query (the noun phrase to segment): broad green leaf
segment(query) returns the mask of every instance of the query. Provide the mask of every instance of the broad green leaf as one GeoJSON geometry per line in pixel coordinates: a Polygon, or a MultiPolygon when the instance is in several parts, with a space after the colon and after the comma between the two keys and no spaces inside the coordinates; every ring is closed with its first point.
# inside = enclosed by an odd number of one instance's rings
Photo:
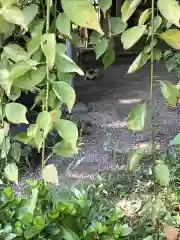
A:
{"type": "Polygon", "coordinates": [[[105,17],[106,15],[106,13],[109,8],[110,10],[110,8],[112,5],[112,0],[99,0],[98,2],[100,7],[102,10],[104,14],[105,17]]]}
{"type": "Polygon", "coordinates": [[[149,149],[145,148],[140,148],[135,150],[130,154],[130,155],[128,159],[127,168],[127,169],[129,172],[133,172],[136,168],[141,160],[146,156],[148,151],[147,150],[149,149]]]}
{"type": "Polygon", "coordinates": [[[23,11],[24,18],[24,22],[27,27],[29,26],[29,25],[35,18],[38,13],[38,5],[34,4],[31,4],[31,5],[24,7],[22,13],[23,11]]]}
{"type": "Polygon", "coordinates": [[[160,81],[160,83],[161,91],[165,99],[170,106],[176,106],[177,104],[178,98],[180,94],[179,95],[179,91],[177,87],[177,86],[168,81],[160,81]]]}
{"type": "Polygon", "coordinates": [[[59,183],[58,177],[58,173],[56,168],[55,165],[51,164],[48,165],[44,167],[46,168],[44,168],[42,173],[42,177],[45,182],[55,184],[53,185],[58,185],[59,183]]]}
{"type": "Polygon", "coordinates": [[[43,29],[44,25],[44,21],[40,20],[38,21],[36,21],[34,25],[32,27],[30,31],[31,35],[31,40],[27,42],[27,51],[29,55],[30,56],[36,52],[37,52],[40,46],[42,34],[43,29]]]}
{"type": "Polygon", "coordinates": [[[2,11],[1,14],[5,20],[11,23],[13,23],[17,25],[19,25],[26,29],[27,29],[26,24],[25,26],[25,21],[23,13],[19,8],[15,7],[10,7],[12,8],[7,8],[2,11]]]}
{"type": "Polygon", "coordinates": [[[5,168],[5,172],[4,170],[5,175],[8,180],[13,182],[17,184],[18,186],[18,169],[15,163],[11,163],[13,164],[8,164],[5,168]]]}
{"type": "Polygon", "coordinates": [[[90,43],[94,44],[94,45],[98,43],[99,42],[101,38],[101,34],[99,32],[93,31],[92,32],[90,38],[90,43]]]}
{"type": "Polygon", "coordinates": [[[55,34],[51,33],[52,34],[48,33],[47,33],[42,36],[42,39],[41,43],[42,49],[46,57],[47,62],[50,69],[50,71],[53,67],[55,62],[56,48],[56,41],[55,34]]]}
{"type": "Polygon", "coordinates": [[[180,40],[179,42],[180,36],[180,30],[176,29],[171,29],[167,30],[166,32],[164,32],[160,35],[163,40],[169,45],[173,48],[179,50],[180,48],[180,40]]]}
{"type": "Polygon", "coordinates": [[[21,93],[21,89],[17,87],[13,86],[12,85],[10,93],[8,97],[12,100],[14,101],[20,97],[21,93]]]}
{"type": "Polygon", "coordinates": [[[97,17],[95,9],[89,0],[63,0],[61,1],[62,7],[63,9],[68,18],[73,22],[78,25],[85,28],[93,29],[102,34],[103,34],[98,20],[97,17]]]}
{"type": "Polygon", "coordinates": [[[34,67],[27,62],[29,61],[20,61],[16,63],[15,63],[12,68],[9,74],[9,78],[10,80],[14,80],[18,78],[23,75],[31,69],[34,67]]]}
{"type": "Polygon", "coordinates": [[[72,148],[71,144],[68,144],[70,143],[64,141],[63,139],[62,141],[61,141],[57,143],[53,146],[53,151],[54,153],[63,157],[71,157],[75,154],[76,154],[78,149],[76,148],[77,149],[72,148]]]}
{"type": "Polygon", "coordinates": [[[106,49],[105,53],[103,57],[103,62],[105,70],[106,69],[111,65],[112,65],[115,59],[115,52],[111,44],[109,44],[107,49],[106,49]]]}
{"type": "Polygon", "coordinates": [[[50,112],[44,111],[42,113],[41,111],[38,115],[36,122],[36,128],[37,128],[43,132],[43,136],[46,137],[50,130],[52,126],[52,120],[50,112]]]}
{"type": "Polygon", "coordinates": [[[131,65],[128,70],[127,74],[129,74],[139,70],[140,68],[146,64],[146,62],[150,59],[151,55],[149,53],[149,55],[143,52],[141,52],[136,58],[131,65]]]}
{"type": "Polygon", "coordinates": [[[9,151],[11,147],[10,139],[11,138],[7,137],[6,138],[5,137],[1,146],[1,159],[5,158],[9,153],[9,151]]]}
{"type": "Polygon", "coordinates": [[[36,145],[33,139],[28,136],[26,132],[21,132],[17,134],[16,133],[15,140],[16,140],[22,143],[28,144],[30,146],[34,148],[36,148],[36,145]]]}
{"type": "Polygon", "coordinates": [[[147,104],[146,102],[143,104],[137,104],[132,110],[129,114],[127,122],[128,126],[128,129],[134,131],[139,131],[143,130],[145,125],[147,114],[147,104]]]}
{"type": "Polygon", "coordinates": [[[127,21],[132,15],[135,11],[138,6],[141,2],[141,0],[125,0],[121,9],[122,18],[123,22],[127,22],[127,21]]]}
{"type": "Polygon", "coordinates": [[[18,45],[16,44],[10,44],[4,47],[4,52],[6,56],[15,62],[21,61],[25,60],[24,61],[29,59],[29,57],[26,51],[18,45]]]}
{"type": "Polygon", "coordinates": [[[17,162],[19,162],[21,155],[21,144],[17,142],[14,142],[11,147],[10,154],[13,159],[17,162]]]}
{"type": "Polygon", "coordinates": [[[69,84],[71,84],[71,82],[74,76],[74,73],[63,73],[59,71],[57,73],[57,77],[59,81],[63,81],[69,84]]]}
{"type": "Polygon", "coordinates": [[[69,111],[70,113],[75,102],[76,97],[74,89],[67,83],[62,81],[58,82],[55,82],[52,84],[53,88],[53,90],[56,95],[61,101],[67,105],[69,111]]]}
{"type": "Polygon", "coordinates": [[[59,51],[56,51],[56,66],[58,70],[59,71],[63,73],[77,72],[80,75],[84,75],[83,71],[79,68],[73,60],[64,53],[59,51]]]}
{"type": "Polygon", "coordinates": [[[129,224],[124,224],[122,227],[122,229],[120,235],[120,236],[125,237],[131,234],[133,230],[132,228],[127,225],[129,224]]]}
{"type": "Polygon", "coordinates": [[[122,33],[121,38],[121,39],[124,49],[128,49],[132,47],[142,36],[144,33],[146,29],[146,25],[141,25],[137,26],[130,28],[124,32],[122,33]]]}
{"type": "Polygon", "coordinates": [[[8,8],[12,7],[12,4],[13,6],[16,2],[16,0],[0,0],[1,5],[6,8],[8,8]]]}
{"type": "Polygon", "coordinates": [[[123,32],[124,32],[128,25],[122,21],[120,17],[111,17],[110,21],[111,25],[111,30],[113,34],[119,34],[123,32]]]}
{"type": "Polygon", "coordinates": [[[9,73],[5,68],[4,70],[0,70],[0,85],[6,92],[8,96],[10,93],[12,83],[9,79],[9,73]]]}
{"type": "Polygon", "coordinates": [[[169,23],[174,24],[178,27],[180,27],[180,6],[178,2],[179,1],[173,0],[158,0],[157,4],[158,6],[159,11],[160,11],[163,16],[169,23]]]}
{"type": "Polygon", "coordinates": [[[25,106],[21,104],[17,103],[8,103],[7,105],[6,103],[5,112],[6,116],[9,122],[16,124],[24,123],[28,124],[28,122],[26,118],[26,114],[27,110],[25,106]]]}
{"type": "Polygon", "coordinates": [[[161,25],[162,23],[162,19],[159,15],[155,17],[154,20],[154,34],[161,25]]]}
{"type": "Polygon", "coordinates": [[[180,133],[179,133],[172,139],[174,140],[170,141],[170,146],[175,145],[180,145],[180,133]]]}
{"type": "Polygon", "coordinates": [[[46,66],[42,66],[35,70],[31,70],[27,72],[27,73],[22,76],[18,78],[13,81],[13,86],[19,87],[19,88],[27,90],[33,90],[35,86],[41,83],[45,77],[46,75],[46,66]]]}
{"type": "Polygon", "coordinates": [[[0,33],[3,33],[7,35],[12,33],[15,29],[15,25],[7,21],[1,16],[0,17],[0,33]]]}
{"type": "Polygon", "coordinates": [[[76,149],[76,146],[78,138],[78,130],[76,125],[72,122],[68,120],[60,119],[59,120],[55,122],[55,128],[59,134],[67,143],[71,144],[71,147],[74,149],[76,149]]]}
{"type": "Polygon", "coordinates": [[[66,53],[66,45],[63,43],[59,43],[57,44],[56,45],[56,52],[59,52],[66,53]]]}
{"type": "Polygon", "coordinates": [[[144,25],[151,15],[151,9],[147,9],[144,11],[143,12],[140,17],[139,20],[138,25],[144,25]]]}
{"type": "Polygon", "coordinates": [[[156,196],[155,202],[152,207],[152,220],[154,227],[156,224],[157,220],[159,217],[159,216],[161,209],[162,205],[162,201],[160,197],[161,196],[156,196]]]}
{"type": "Polygon", "coordinates": [[[32,188],[32,193],[28,200],[27,207],[26,205],[27,212],[32,214],[33,215],[36,208],[36,206],[38,198],[39,191],[38,188],[32,188]]]}
{"type": "Polygon", "coordinates": [[[60,33],[65,34],[63,35],[71,37],[70,33],[71,31],[71,23],[69,19],[66,15],[65,13],[59,13],[58,17],[57,15],[56,23],[56,27],[60,33]]]}
{"type": "Polygon", "coordinates": [[[104,38],[100,40],[96,45],[94,49],[94,50],[96,54],[96,59],[97,59],[102,55],[103,55],[106,50],[108,46],[108,40],[104,38]]]}
{"type": "Polygon", "coordinates": [[[154,48],[154,60],[159,61],[160,61],[163,55],[161,49],[157,48],[154,48]]]}
{"type": "Polygon", "coordinates": [[[156,179],[162,187],[163,186],[168,186],[170,181],[169,171],[168,167],[164,164],[158,164],[156,165],[154,170],[156,179]]]}
{"type": "Polygon", "coordinates": [[[67,227],[61,225],[60,227],[61,229],[62,238],[65,240],[80,240],[78,236],[74,231],[67,227]]]}

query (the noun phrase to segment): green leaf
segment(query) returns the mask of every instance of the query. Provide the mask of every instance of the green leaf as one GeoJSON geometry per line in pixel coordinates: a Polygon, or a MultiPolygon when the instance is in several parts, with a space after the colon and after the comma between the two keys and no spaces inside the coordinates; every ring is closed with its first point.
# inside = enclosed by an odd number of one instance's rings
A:
{"type": "Polygon", "coordinates": [[[71,33],[70,35],[71,29],[71,23],[69,19],[66,15],[65,13],[59,13],[58,17],[57,15],[56,23],[56,27],[60,33],[65,34],[63,35],[71,37],[71,33]]]}
{"type": "Polygon", "coordinates": [[[18,186],[18,169],[15,163],[11,163],[13,164],[8,164],[5,168],[5,172],[4,172],[6,177],[8,180],[13,182],[17,184],[18,186]]]}
{"type": "Polygon", "coordinates": [[[124,224],[122,227],[122,229],[120,235],[120,236],[124,237],[130,235],[132,233],[133,229],[132,228],[127,225],[129,224],[124,224]]]}
{"type": "Polygon", "coordinates": [[[123,22],[127,22],[127,21],[132,15],[135,11],[138,6],[141,2],[141,0],[126,0],[123,4],[123,5],[121,9],[122,18],[123,22]]]}
{"type": "Polygon", "coordinates": [[[39,191],[38,188],[32,188],[32,193],[28,200],[27,199],[27,204],[25,204],[26,208],[26,211],[32,215],[33,216],[35,211],[38,198],[39,191]]]}
{"type": "Polygon", "coordinates": [[[161,49],[157,48],[154,48],[154,60],[159,61],[160,61],[163,55],[161,49]]]}
{"type": "Polygon", "coordinates": [[[60,227],[61,229],[62,238],[65,240],[79,240],[79,238],[74,231],[73,231],[69,228],[61,225],[60,227]]]}
{"type": "Polygon", "coordinates": [[[177,145],[179,145],[180,143],[180,133],[179,133],[172,139],[174,140],[170,141],[170,146],[177,145]]]}
{"type": "Polygon", "coordinates": [[[48,33],[47,33],[42,36],[42,39],[41,43],[42,49],[46,57],[47,62],[50,69],[50,71],[53,67],[55,62],[56,48],[56,41],[55,34],[51,33],[52,34],[48,33]]]}
{"type": "Polygon", "coordinates": [[[151,55],[149,53],[149,55],[143,52],[141,52],[136,58],[131,65],[128,70],[127,74],[129,74],[139,70],[140,68],[146,64],[146,62],[150,59],[151,55]]]}
{"type": "Polygon", "coordinates": [[[21,89],[17,87],[13,86],[12,85],[10,93],[8,97],[12,100],[14,101],[20,97],[21,93],[21,89]]]}
{"type": "Polygon", "coordinates": [[[169,171],[168,167],[164,164],[158,164],[156,165],[154,170],[156,179],[162,187],[163,186],[168,186],[170,181],[169,171]]]}
{"type": "Polygon", "coordinates": [[[29,61],[20,61],[16,63],[15,63],[12,68],[9,74],[9,78],[10,80],[14,80],[18,78],[23,75],[31,69],[34,67],[27,62],[29,61]]]}
{"type": "Polygon", "coordinates": [[[11,94],[10,93],[12,83],[9,79],[9,73],[5,68],[4,70],[0,70],[0,86],[5,90],[7,95],[11,94]]]}
{"type": "Polygon", "coordinates": [[[61,141],[57,143],[53,146],[53,153],[54,153],[63,157],[71,157],[75,154],[77,154],[77,148],[75,149],[72,148],[71,143],[70,145],[67,141],[66,143],[63,139],[63,141],[61,141]]]}
{"type": "Polygon", "coordinates": [[[42,66],[35,70],[31,70],[22,76],[17,79],[16,78],[13,82],[13,85],[22,89],[29,90],[33,90],[35,86],[41,83],[45,77],[46,75],[46,66],[42,66]]]}
{"type": "Polygon", "coordinates": [[[1,4],[3,7],[8,8],[12,7],[12,4],[13,6],[16,2],[16,0],[0,0],[1,4]]]}
{"type": "Polygon", "coordinates": [[[63,73],[77,72],[80,75],[84,75],[83,71],[79,68],[73,60],[64,53],[59,51],[57,51],[56,54],[56,66],[58,70],[59,71],[63,73]]]}
{"type": "Polygon", "coordinates": [[[41,111],[38,115],[36,122],[36,128],[37,128],[42,131],[43,131],[43,135],[45,138],[48,134],[52,126],[52,120],[50,112],[44,111],[42,113],[41,111]]]}
{"type": "Polygon", "coordinates": [[[67,83],[62,81],[58,82],[55,82],[52,84],[53,88],[53,90],[56,95],[61,101],[67,105],[69,111],[70,113],[75,102],[76,97],[74,89],[67,83]]]}
{"type": "Polygon", "coordinates": [[[17,142],[14,142],[11,147],[10,154],[13,159],[17,162],[19,162],[21,155],[21,144],[17,142]]]}
{"type": "Polygon", "coordinates": [[[98,43],[99,42],[101,38],[101,34],[99,32],[93,31],[92,32],[90,38],[90,43],[94,44],[94,45],[98,43]]]}
{"type": "Polygon", "coordinates": [[[1,159],[5,158],[9,152],[11,146],[10,142],[10,138],[8,137],[6,137],[6,139],[5,137],[1,146],[1,159]]]}
{"type": "Polygon", "coordinates": [[[162,23],[162,19],[159,15],[155,17],[154,20],[154,34],[161,25],[162,23]]]}
{"type": "Polygon", "coordinates": [[[42,173],[42,177],[45,182],[55,184],[53,185],[58,185],[59,182],[58,177],[58,173],[56,168],[55,165],[51,164],[48,165],[44,167],[46,168],[44,168],[42,173]]]}
{"type": "Polygon", "coordinates": [[[158,0],[157,5],[159,10],[163,16],[169,23],[174,24],[178,27],[180,27],[180,6],[178,2],[179,1],[173,0],[158,0]]]}
{"type": "Polygon", "coordinates": [[[127,169],[129,172],[133,172],[135,170],[139,163],[144,157],[145,156],[146,156],[148,151],[147,150],[149,149],[145,148],[141,148],[134,150],[130,155],[128,159],[127,169]]]}
{"type": "Polygon", "coordinates": [[[178,98],[180,94],[179,95],[179,91],[177,87],[177,86],[168,81],[160,81],[160,83],[161,91],[165,99],[170,106],[176,106],[177,104],[178,98]]]}
{"type": "Polygon", "coordinates": [[[74,76],[74,73],[63,73],[59,71],[57,73],[57,77],[59,81],[63,81],[69,84],[70,84],[74,76]]]}
{"type": "Polygon", "coordinates": [[[59,120],[55,122],[55,127],[60,136],[68,143],[71,144],[72,148],[75,149],[76,149],[76,146],[78,138],[78,130],[76,125],[72,122],[68,120],[60,119],[59,120]]]}
{"type": "Polygon", "coordinates": [[[115,57],[115,52],[111,44],[109,44],[107,49],[104,55],[103,60],[104,68],[107,69],[111,64],[112,66],[113,61],[114,63],[115,57]]]}
{"type": "Polygon", "coordinates": [[[65,53],[66,51],[66,45],[63,43],[60,43],[56,44],[56,52],[60,52],[65,53]]]}
{"type": "Polygon", "coordinates": [[[124,32],[122,33],[121,38],[121,39],[124,49],[128,49],[132,47],[142,36],[144,33],[146,29],[146,25],[141,25],[137,26],[130,28],[124,32]]]}
{"type": "Polygon", "coordinates": [[[112,5],[112,0],[99,0],[99,2],[98,2],[100,7],[102,10],[104,14],[105,17],[106,15],[106,13],[109,8],[110,10],[110,8],[112,5]]]}
{"type": "Polygon", "coordinates": [[[24,123],[28,124],[28,122],[25,115],[26,115],[27,110],[25,106],[21,104],[17,103],[9,103],[7,104],[6,105],[5,110],[6,116],[9,122],[16,124],[24,123]]]}
{"type": "Polygon", "coordinates": [[[7,35],[11,34],[15,29],[15,25],[7,21],[1,16],[0,17],[0,33],[3,33],[7,35]]]}
{"type": "Polygon", "coordinates": [[[27,51],[29,55],[30,56],[36,52],[37,52],[40,46],[41,42],[42,33],[44,25],[44,21],[40,20],[38,22],[37,20],[33,26],[30,31],[31,33],[31,38],[27,43],[27,51]]]}
{"type": "Polygon", "coordinates": [[[129,114],[127,122],[128,126],[128,129],[134,131],[139,131],[143,130],[145,125],[147,114],[147,104],[146,102],[143,104],[137,104],[132,110],[129,114]]]}
{"type": "Polygon", "coordinates": [[[169,45],[173,48],[179,50],[180,48],[180,40],[179,42],[180,36],[180,30],[174,29],[170,29],[168,30],[165,32],[164,32],[160,35],[163,40],[169,45]]]}
{"type": "Polygon", "coordinates": [[[4,47],[4,52],[6,56],[15,62],[23,61],[24,59],[24,61],[29,59],[29,57],[26,51],[18,45],[16,44],[10,44],[4,47]]]}
{"type": "Polygon", "coordinates": [[[94,50],[96,54],[96,59],[98,59],[103,53],[104,55],[104,53],[106,50],[108,46],[108,40],[104,38],[100,40],[96,45],[94,49],[94,50]]]}
{"type": "Polygon", "coordinates": [[[23,13],[19,8],[15,7],[10,7],[12,8],[5,8],[1,13],[1,14],[5,20],[11,23],[22,26],[23,28],[27,29],[26,24],[25,26],[25,21],[23,13]]]}
{"type": "Polygon", "coordinates": [[[38,5],[34,4],[32,4],[23,8],[24,22],[27,27],[29,26],[29,25],[35,18],[38,13],[38,5]]]}
{"type": "Polygon", "coordinates": [[[151,9],[147,9],[144,11],[143,12],[140,17],[139,20],[138,25],[144,25],[151,15],[151,9]]]}
{"type": "Polygon", "coordinates": [[[117,34],[117,35],[123,32],[124,32],[128,25],[122,21],[120,17],[111,17],[110,21],[111,25],[111,30],[113,34],[117,34]]]}
{"type": "Polygon", "coordinates": [[[63,0],[61,1],[62,7],[63,9],[68,18],[73,22],[78,25],[85,28],[93,29],[102,34],[103,34],[98,20],[97,17],[95,9],[92,5],[89,0],[63,0]]]}

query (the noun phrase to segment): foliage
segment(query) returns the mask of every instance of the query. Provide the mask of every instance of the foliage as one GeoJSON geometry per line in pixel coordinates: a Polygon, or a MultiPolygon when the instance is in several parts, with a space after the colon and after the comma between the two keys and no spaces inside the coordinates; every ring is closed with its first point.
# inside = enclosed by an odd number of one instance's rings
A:
{"type": "Polygon", "coordinates": [[[90,239],[94,238],[103,239],[111,238],[116,239],[122,238],[130,234],[132,230],[127,224],[122,225],[123,217],[123,211],[119,208],[106,208],[105,206],[101,206],[94,203],[94,199],[88,198],[88,190],[84,190],[72,189],[68,195],[60,193],[54,187],[46,186],[43,183],[29,180],[27,188],[25,189],[24,196],[18,196],[11,185],[1,186],[0,193],[1,199],[0,203],[1,221],[0,238],[5,239],[59,239],[61,238],[70,240],[71,239],[90,239]]]}

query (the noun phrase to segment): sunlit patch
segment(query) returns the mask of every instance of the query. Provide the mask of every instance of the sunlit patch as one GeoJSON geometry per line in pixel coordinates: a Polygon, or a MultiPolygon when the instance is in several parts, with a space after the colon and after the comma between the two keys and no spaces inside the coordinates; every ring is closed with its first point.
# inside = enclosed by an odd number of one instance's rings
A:
{"type": "Polygon", "coordinates": [[[118,121],[114,121],[110,123],[106,124],[105,123],[105,127],[112,128],[122,128],[127,126],[127,122],[126,121],[122,121],[116,120],[118,121]]]}
{"type": "Polygon", "coordinates": [[[142,99],[119,99],[118,102],[120,104],[126,104],[137,103],[141,102],[142,99]]]}

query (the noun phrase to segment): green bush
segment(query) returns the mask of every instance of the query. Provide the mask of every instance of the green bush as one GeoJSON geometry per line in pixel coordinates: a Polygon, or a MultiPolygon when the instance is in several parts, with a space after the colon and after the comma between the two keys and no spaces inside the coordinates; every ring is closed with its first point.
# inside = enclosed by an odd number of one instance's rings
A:
{"type": "Polygon", "coordinates": [[[14,193],[13,187],[9,185],[1,188],[0,197],[0,239],[10,240],[11,239],[38,239],[49,240],[62,239],[66,240],[91,239],[120,239],[130,234],[132,230],[127,224],[123,224],[123,213],[121,209],[117,208],[111,208],[94,203],[93,198],[88,198],[88,191],[84,190],[80,191],[76,189],[71,190],[69,195],[58,192],[58,189],[46,186],[42,182],[28,181],[28,186],[24,191],[22,196],[18,196],[19,194],[14,193]]]}

